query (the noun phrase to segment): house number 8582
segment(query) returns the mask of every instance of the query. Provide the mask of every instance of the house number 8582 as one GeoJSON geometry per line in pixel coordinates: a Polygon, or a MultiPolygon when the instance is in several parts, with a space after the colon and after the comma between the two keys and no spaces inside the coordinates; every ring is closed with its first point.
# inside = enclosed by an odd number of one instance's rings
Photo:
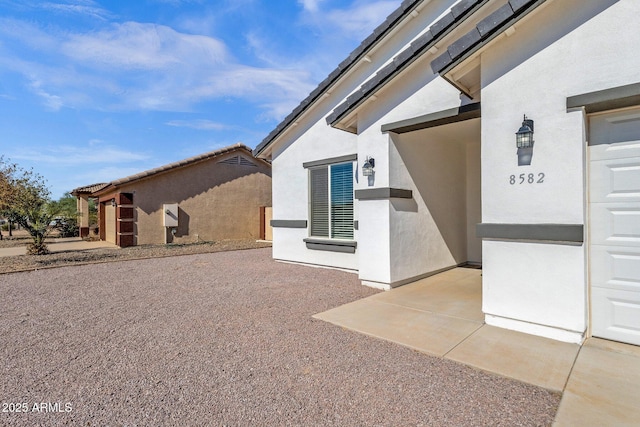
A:
{"type": "Polygon", "coordinates": [[[529,184],[540,183],[544,183],[545,174],[543,173],[534,174],[533,172],[528,174],[521,174],[517,176],[515,175],[510,175],[509,182],[511,185],[528,183],[529,184]]]}

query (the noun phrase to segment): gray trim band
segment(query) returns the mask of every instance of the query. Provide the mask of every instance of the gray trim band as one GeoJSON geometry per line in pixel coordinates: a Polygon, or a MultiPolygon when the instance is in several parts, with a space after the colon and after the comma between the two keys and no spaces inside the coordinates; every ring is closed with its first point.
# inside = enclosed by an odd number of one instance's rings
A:
{"type": "Polygon", "coordinates": [[[323,239],[307,238],[303,239],[308,249],[344,253],[355,253],[357,242],[353,241],[327,240],[323,239]]]}
{"type": "Polygon", "coordinates": [[[307,220],[280,220],[272,219],[270,222],[271,227],[280,228],[307,228],[307,220]]]}
{"type": "Polygon", "coordinates": [[[400,134],[425,129],[481,117],[481,104],[478,102],[421,116],[392,123],[382,125],[381,130],[383,133],[390,132],[400,134]]]}
{"type": "Polygon", "coordinates": [[[526,240],[562,242],[573,242],[582,243],[584,240],[584,226],[581,224],[508,224],[482,223],[476,225],[476,236],[480,238],[487,239],[526,240]]]}
{"type": "Polygon", "coordinates": [[[355,190],[355,199],[360,200],[386,199],[393,198],[397,198],[412,199],[412,190],[392,188],[373,188],[371,189],[365,189],[355,190]]]}
{"type": "Polygon", "coordinates": [[[593,113],[627,107],[640,105],[640,83],[626,85],[569,97],[567,97],[567,110],[584,107],[587,113],[593,113]]]}
{"type": "Polygon", "coordinates": [[[326,165],[351,161],[357,161],[357,153],[348,155],[331,158],[313,161],[303,163],[303,168],[307,168],[326,165]]]}

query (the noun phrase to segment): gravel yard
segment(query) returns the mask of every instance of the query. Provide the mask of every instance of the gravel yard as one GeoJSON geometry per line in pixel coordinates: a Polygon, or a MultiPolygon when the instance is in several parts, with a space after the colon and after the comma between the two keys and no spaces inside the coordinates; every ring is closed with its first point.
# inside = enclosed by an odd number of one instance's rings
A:
{"type": "Polygon", "coordinates": [[[0,326],[2,369],[0,384],[0,425],[157,426],[283,425],[482,426],[551,425],[561,396],[546,390],[482,372],[447,360],[431,357],[397,345],[347,331],[312,318],[313,314],[376,293],[360,285],[355,274],[274,262],[269,248],[65,267],[0,275],[0,326]]]}
{"type": "MultiPolygon", "coordinates": [[[[45,255],[24,255],[0,257],[0,274],[3,273],[82,264],[165,257],[245,249],[250,249],[270,247],[272,243],[253,240],[220,240],[222,241],[185,244],[151,245],[134,246],[126,248],[106,249],[74,250],[63,252],[52,253],[45,255]]],[[[9,240],[5,240],[5,247],[12,247],[16,245],[9,240]]],[[[55,243],[55,238],[47,243],[55,243]]],[[[24,241],[18,241],[24,246],[24,241]]]]}

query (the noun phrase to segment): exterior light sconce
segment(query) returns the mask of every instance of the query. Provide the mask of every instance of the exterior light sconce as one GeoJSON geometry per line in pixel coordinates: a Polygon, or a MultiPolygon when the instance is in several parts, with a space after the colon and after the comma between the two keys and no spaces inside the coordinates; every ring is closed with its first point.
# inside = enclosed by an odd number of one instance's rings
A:
{"type": "Polygon", "coordinates": [[[533,138],[534,128],[534,120],[528,119],[525,114],[522,125],[516,133],[516,141],[518,161],[518,166],[529,165],[531,164],[534,142],[533,138]]]}
{"type": "Polygon", "coordinates": [[[112,207],[116,207],[117,205],[114,197],[111,201],[111,205],[112,207]]]}
{"type": "Polygon", "coordinates": [[[366,161],[362,167],[362,175],[366,177],[370,177],[374,175],[375,159],[370,157],[367,157],[366,161]]]}

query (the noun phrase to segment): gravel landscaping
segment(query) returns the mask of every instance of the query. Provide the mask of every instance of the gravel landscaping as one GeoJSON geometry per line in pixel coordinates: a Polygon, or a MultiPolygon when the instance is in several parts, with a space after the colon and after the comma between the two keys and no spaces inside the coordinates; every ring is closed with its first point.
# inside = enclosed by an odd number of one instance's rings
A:
{"type": "MultiPolygon", "coordinates": [[[[14,272],[56,267],[92,263],[108,262],[128,260],[165,257],[235,250],[270,247],[272,243],[246,239],[244,240],[224,240],[213,242],[206,242],[187,244],[149,245],[135,246],[121,249],[117,248],[78,250],[52,253],[45,255],[24,255],[0,257],[0,273],[14,272]]],[[[55,243],[55,238],[47,243],[55,243]]],[[[9,245],[3,247],[13,247],[9,245]]]]}
{"type": "Polygon", "coordinates": [[[0,425],[157,426],[351,425],[408,426],[539,426],[551,424],[561,396],[537,387],[485,373],[448,360],[432,357],[394,344],[357,334],[310,317],[314,314],[377,292],[360,285],[356,275],[343,272],[274,262],[269,248],[265,248],[66,267],[0,275],[0,324],[2,371],[0,382],[0,425]]]}

